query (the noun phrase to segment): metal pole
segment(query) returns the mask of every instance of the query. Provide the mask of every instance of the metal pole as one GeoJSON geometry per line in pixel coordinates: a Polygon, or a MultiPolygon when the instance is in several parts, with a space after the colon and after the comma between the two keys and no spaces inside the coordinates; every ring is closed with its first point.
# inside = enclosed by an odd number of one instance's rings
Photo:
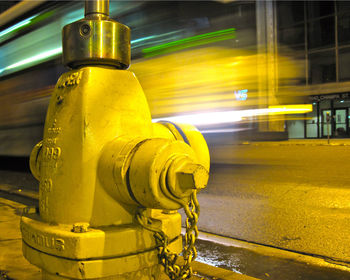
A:
{"type": "Polygon", "coordinates": [[[330,143],[330,138],[329,131],[330,117],[329,113],[327,111],[326,115],[327,125],[327,141],[329,145],[330,143]]]}
{"type": "Polygon", "coordinates": [[[97,15],[104,15],[108,17],[109,15],[109,0],[86,0],[85,3],[85,17],[97,15]]]}

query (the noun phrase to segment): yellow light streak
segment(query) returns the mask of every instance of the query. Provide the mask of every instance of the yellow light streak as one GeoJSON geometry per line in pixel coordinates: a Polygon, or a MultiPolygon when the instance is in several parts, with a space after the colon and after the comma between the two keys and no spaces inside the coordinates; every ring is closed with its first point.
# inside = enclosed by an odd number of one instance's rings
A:
{"type": "Polygon", "coordinates": [[[270,106],[268,107],[270,111],[269,114],[270,115],[291,114],[301,114],[310,112],[313,110],[312,105],[313,104],[295,104],[293,105],[280,105],[270,106]]]}
{"type": "Polygon", "coordinates": [[[209,125],[231,123],[242,121],[245,118],[257,116],[272,115],[299,114],[306,113],[312,111],[312,104],[297,104],[295,105],[288,105],[270,106],[267,108],[258,109],[238,110],[215,112],[202,113],[174,116],[162,118],[152,119],[156,122],[161,120],[165,120],[173,122],[184,123],[189,123],[195,125],[209,125]]]}

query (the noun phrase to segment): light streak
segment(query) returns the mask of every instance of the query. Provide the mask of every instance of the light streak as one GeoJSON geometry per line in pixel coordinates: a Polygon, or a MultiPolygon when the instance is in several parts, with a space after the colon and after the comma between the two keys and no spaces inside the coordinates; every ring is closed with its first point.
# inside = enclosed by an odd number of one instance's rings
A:
{"type": "Polygon", "coordinates": [[[153,119],[154,122],[165,120],[173,122],[182,123],[187,123],[195,125],[210,125],[230,123],[238,122],[243,120],[244,118],[256,116],[271,115],[298,114],[306,113],[312,111],[312,104],[298,104],[296,105],[287,105],[269,106],[269,108],[255,109],[241,110],[237,110],[218,112],[213,112],[192,114],[159,118],[153,119]]]}
{"type": "Polygon", "coordinates": [[[32,16],[12,26],[0,32],[0,37],[1,37],[7,34],[24,26],[29,24],[33,18],[37,16],[38,15],[33,15],[35,16],[32,16]]]}
{"type": "Polygon", "coordinates": [[[38,54],[19,61],[12,64],[4,68],[0,69],[0,74],[5,71],[11,69],[17,68],[21,66],[26,65],[31,63],[40,61],[53,57],[62,53],[62,47],[59,47],[57,48],[42,52],[38,54]]]}
{"type": "Polygon", "coordinates": [[[235,28],[228,28],[230,29],[221,30],[203,34],[197,35],[190,37],[170,42],[156,46],[150,47],[142,50],[146,57],[156,56],[155,55],[163,54],[180,50],[192,47],[197,46],[203,45],[215,42],[231,39],[235,38],[235,28]]]}

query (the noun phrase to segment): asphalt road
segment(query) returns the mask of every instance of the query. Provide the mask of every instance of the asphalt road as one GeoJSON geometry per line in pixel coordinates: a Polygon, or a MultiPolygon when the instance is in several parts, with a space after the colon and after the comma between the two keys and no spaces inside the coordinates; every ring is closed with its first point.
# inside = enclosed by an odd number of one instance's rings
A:
{"type": "Polygon", "coordinates": [[[311,141],[302,143],[289,141],[280,143],[272,142],[241,145],[233,145],[212,147],[211,151],[212,159],[211,175],[208,187],[199,194],[199,199],[201,206],[200,226],[201,230],[226,236],[299,252],[322,256],[335,260],[350,262],[350,162],[350,145],[320,145],[311,141]]]}
{"type": "MultiPolygon", "coordinates": [[[[281,143],[275,142],[211,147],[212,164],[210,180],[207,188],[198,195],[201,206],[201,214],[199,224],[200,230],[234,238],[304,253],[326,257],[332,261],[350,262],[350,200],[350,162],[350,148],[349,144],[341,145],[319,145],[320,142],[297,142],[290,141],[281,143]]],[[[18,185],[33,190],[37,189],[37,182],[29,173],[22,170],[5,170],[3,165],[0,171],[0,184],[18,185]]]]}

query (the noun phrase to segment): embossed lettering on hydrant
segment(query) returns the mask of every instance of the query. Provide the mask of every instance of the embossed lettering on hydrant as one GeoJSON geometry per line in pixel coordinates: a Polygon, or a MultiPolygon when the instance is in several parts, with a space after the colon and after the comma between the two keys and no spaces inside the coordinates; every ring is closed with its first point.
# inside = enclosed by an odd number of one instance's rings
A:
{"type": "Polygon", "coordinates": [[[57,88],[62,89],[71,86],[78,85],[81,79],[82,73],[83,72],[79,71],[71,74],[65,77],[61,77],[63,78],[58,82],[57,87],[57,88]]]}
{"type": "Polygon", "coordinates": [[[53,182],[51,178],[52,174],[56,172],[57,166],[57,161],[60,159],[62,150],[57,144],[58,139],[61,132],[62,128],[57,126],[57,121],[58,120],[54,119],[52,125],[48,129],[48,133],[47,138],[44,139],[44,146],[42,152],[42,165],[51,170],[50,173],[42,174],[42,177],[40,181],[39,188],[39,194],[40,198],[39,201],[39,205],[41,213],[48,215],[49,201],[49,194],[52,190],[53,186],[53,182]]]}
{"type": "Polygon", "coordinates": [[[64,251],[65,249],[65,243],[64,239],[60,238],[58,238],[30,229],[22,224],[21,229],[24,241],[29,242],[31,242],[39,246],[59,251],[64,251]]]}

